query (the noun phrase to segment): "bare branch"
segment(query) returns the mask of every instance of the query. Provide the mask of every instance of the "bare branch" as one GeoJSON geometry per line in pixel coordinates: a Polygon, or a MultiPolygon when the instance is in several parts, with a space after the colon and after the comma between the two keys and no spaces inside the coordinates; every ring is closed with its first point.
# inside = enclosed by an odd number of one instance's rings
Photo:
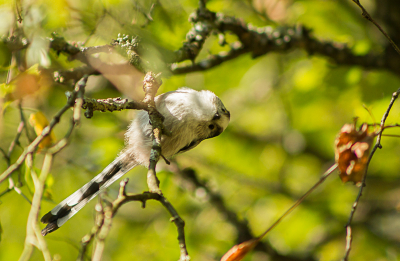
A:
{"type": "Polygon", "coordinates": [[[128,178],[120,182],[120,189],[118,197],[112,204],[113,208],[113,215],[115,215],[119,208],[124,204],[131,201],[138,201],[142,202],[142,206],[145,207],[145,202],[150,199],[157,200],[165,207],[172,217],[171,220],[176,225],[178,232],[178,238],[180,250],[180,261],[186,261],[190,260],[186,247],[184,228],[185,224],[183,220],[169,201],[161,194],[157,192],[145,192],[142,194],[126,194],[125,187],[128,181],[128,178]]]}
{"type": "Polygon", "coordinates": [[[359,192],[353,204],[349,218],[347,223],[345,227],[346,229],[346,246],[345,255],[342,261],[347,261],[351,250],[352,242],[352,233],[351,224],[362,194],[363,190],[366,185],[366,179],[369,165],[371,161],[374,154],[378,148],[382,149],[381,140],[382,134],[384,129],[384,125],[391,109],[394,103],[398,97],[400,92],[400,88],[395,92],[393,93],[392,98],[387,109],[384,114],[381,121],[380,128],[375,145],[372,150],[367,162],[365,170],[365,173],[363,177],[362,184],[359,190],[359,192]]]}
{"type": "Polygon", "coordinates": [[[215,55],[211,55],[207,58],[202,60],[196,63],[192,63],[191,65],[179,65],[175,64],[171,65],[171,70],[173,74],[185,74],[191,72],[208,70],[209,69],[219,65],[226,61],[234,59],[245,53],[249,52],[249,50],[243,47],[239,41],[231,45],[231,50],[227,52],[222,52],[215,55]]]}
{"type": "MultiPolygon", "coordinates": [[[[256,237],[252,232],[247,221],[245,220],[240,220],[237,213],[232,210],[226,205],[222,196],[217,192],[212,191],[207,185],[206,182],[199,180],[194,170],[189,168],[184,169],[180,169],[176,163],[170,165],[169,170],[178,175],[184,182],[190,184],[183,188],[193,191],[195,191],[200,188],[206,193],[208,198],[211,205],[217,209],[224,218],[236,229],[237,233],[237,237],[236,242],[239,243],[256,238],[256,237]]],[[[256,250],[264,252],[271,256],[271,260],[276,260],[295,261],[300,259],[294,257],[286,256],[279,253],[272,247],[267,243],[262,241],[256,246],[256,250]]],[[[312,256],[308,256],[301,259],[304,261],[316,261],[312,256]]]]}
{"type": "Polygon", "coordinates": [[[351,0],[358,6],[359,6],[362,11],[362,16],[374,24],[384,35],[388,40],[392,46],[396,51],[400,56],[400,50],[398,47],[390,37],[382,28],[371,16],[367,11],[361,4],[359,1],[360,0],[351,0]]]}
{"type": "Polygon", "coordinates": [[[135,101],[128,101],[128,99],[122,99],[119,97],[116,98],[100,99],[84,98],[83,100],[82,109],[86,109],[85,116],[90,119],[93,115],[93,111],[101,111],[103,112],[108,111],[112,112],[115,111],[119,111],[127,109],[145,110],[147,109],[147,105],[141,102],[135,101]]]}
{"type": "MultiPolygon", "coordinates": [[[[66,105],[55,115],[48,126],[44,128],[41,134],[35,138],[33,142],[28,146],[26,147],[24,151],[20,156],[15,163],[9,166],[0,176],[0,183],[4,181],[7,178],[16,170],[22,165],[24,161],[27,156],[35,151],[40,143],[46,136],[50,134],[53,128],[57,125],[60,120],[61,116],[71,107],[73,107],[80,91],[80,88],[78,91],[74,91],[71,96],[68,100],[66,105]]],[[[73,125],[70,130],[67,134],[67,138],[71,134],[73,125]]],[[[83,80],[86,85],[87,77],[84,77],[83,80]]],[[[49,153],[56,153],[58,150],[49,153]]],[[[61,141],[65,143],[65,139],[61,141]]]]}

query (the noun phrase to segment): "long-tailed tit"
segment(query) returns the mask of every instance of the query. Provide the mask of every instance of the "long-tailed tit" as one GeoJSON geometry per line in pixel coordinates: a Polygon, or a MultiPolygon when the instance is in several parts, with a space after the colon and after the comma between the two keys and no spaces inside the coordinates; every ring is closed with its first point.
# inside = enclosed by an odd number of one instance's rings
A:
{"type": "MultiPolygon", "coordinates": [[[[158,111],[165,117],[164,126],[172,135],[163,135],[161,139],[161,151],[164,157],[169,158],[178,153],[187,151],[195,147],[203,140],[217,136],[223,132],[229,123],[230,115],[219,98],[213,93],[209,91],[197,91],[187,88],[183,88],[160,95],[155,98],[155,104],[158,111]]],[[[135,166],[140,165],[148,166],[152,144],[151,134],[152,130],[152,126],[150,125],[148,113],[144,111],[140,111],[132,122],[126,133],[126,146],[115,160],[110,164],[99,174],[81,188],[67,198],[42,217],[41,222],[49,224],[42,230],[42,236],[54,231],[60,227],[74,215],[92,199],[135,166]]]]}

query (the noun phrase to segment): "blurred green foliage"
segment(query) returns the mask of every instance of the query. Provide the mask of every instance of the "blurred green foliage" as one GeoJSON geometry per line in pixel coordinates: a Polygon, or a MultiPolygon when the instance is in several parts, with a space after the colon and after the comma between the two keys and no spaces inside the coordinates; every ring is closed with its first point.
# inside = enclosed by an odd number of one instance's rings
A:
{"type": "MultiPolygon", "coordinates": [[[[227,206],[247,221],[255,235],[259,235],[305,192],[334,161],[333,143],[341,126],[357,117],[359,122],[378,122],[386,110],[392,94],[400,84],[399,76],[383,71],[368,71],[363,68],[338,66],[323,57],[309,56],[301,49],[284,53],[271,53],[252,60],[247,54],[209,70],[164,78],[160,93],[186,86],[196,89],[210,89],[222,99],[232,115],[229,127],[220,137],[203,142],[195,149],[175,158],[182,168],[190,167],[216,191],[222,195],[227,206]]],[[[32,45],[23,53],[27,69],[37,63],[51,70],[80,66],[78,61],[71,62],[64,56],[48,50],[46,39],[55,31],[70,41],[92,46],[107,44],[119,34],[139,35],[157,46],[158,55],[163,55],[163,49],[172,51],[180,48],[191,25],[187,18],[197,7],[197,1],[154,1],[100,0],[81,1],[22,1],[24,31],[32,45]],[[145,16],[155,2],[150,20],[145,16]]],[[[382,51],[383,36],[360,15],[359,9],[348,1],[266,1],[212,0],[207,3],[208,9],[239,17],[257,26],[301,23],[311,28],[317,38],[347,43],[356,54],[382,51]]],[[[338,260],[343,257],[345,248],[345,225],[359,189],[351,184],[343,184],[334,174],[296,210],[264,239],[281,254],[302,257],[313,257],[317,260],[338,260]]],[[[398,216],[399,197],[400,140],[393,137],[383,137],[382,146],[371,161],[365,192],[353,223],[353,244],[350,260],[400,260],[400,220],[398,216]]],[[[69,146],[56,156],[49,185],[53,200],[43,200],[41,214],[45,213],[107,166],[123,147],[124,131],[136,112],[124,111],[109,113],[95,112],[93,119],[83,119],[74,132],[69,146]]],[[[124,204],[113,221],[113,226],[107,241],[103,260],[176,260],[179,255],[176,228],[169,220],[169,215],[158,202],[148,202],[144,210],[139,203],[124,204]]],[[[193,260],[215,260],[236,243],[237,230],[207,200],[200,191],[190,193],[159,163],[161,188],[165,196],[171,201],[185,221],[188,250],[193,260]]],[[[30,204],[13,190],[0,198],[0,260],[17,260],[23,249],[30,204]]],[[[81,238],[90,231],[94,223],[94,201],[56,232],[46,237],[49,248],[56,260],[75,260],[78,255],[81,238]]],[[[64,92],[72,88],[68,85],[52,84],[39,92],[25,97],[22,103],[26,117],[40,109],[50,120],[66,101],[64,92]]],[[[14,101],[0,115],[0,148],[7,150],[15,136],[19,120],[18,102],[14,101]]],[[[90,76],[86,96],[96,98],[125,96],[101,76],[90,76]]],[[[0,4],[0,35],[6,35],[14,23],[15,2],[2,0],[0,4]]],[[[138,193],[146,190],[145,168],[139,167],[129,173],[128,191],[138,193]]],[[[4,44],[0,44],[0,82],[6,82],[8,69],[16,73],[16,64],[10,64],[11,55],[4,44]]],[[[206,41],[199,59],[223,49],[216,42],[216,36],[206,41]]],[[[69,125],[70,111],[55,129],[56,138],[62,138],[69,125]]],[[[24,134],[10,159],[14,162],[29,142],[24,134]]],[[[31,198],[29,183],[16,171],[12,179],[22,181],[21,191],[31,198]]],[[[396,102],[387,121],[388,125],[398,123],[400,107],[396,102]]],[[[265,254],[255,251],[244,260],[269,260],[265,254]]],[[[118,183],[107,192],[112,199],[117,195],[118,183]]],[[[35,169],[40,169],[43,156],[35,157],[35,169]]],[[[31,260],[42,260],[42,254],[36,250],[31,260]]],[[[5,170],[8,164],[1,158],[0,169],[5,170]]],[[[0,193],[8,188],[5,181],[0,187],[0,193]]],[[[394,128],[387,133],[399,133],[394,128]]]]}

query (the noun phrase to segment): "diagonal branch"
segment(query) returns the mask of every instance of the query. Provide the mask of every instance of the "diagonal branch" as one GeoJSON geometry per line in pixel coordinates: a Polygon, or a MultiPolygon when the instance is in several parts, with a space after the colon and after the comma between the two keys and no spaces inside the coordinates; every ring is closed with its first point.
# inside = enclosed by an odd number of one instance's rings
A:
{"type": "MultiPolygon", "coordinates": [[[[74,106],[76,99],[78,95],[78,91],[74,91],[64,107],[55,115],[48,126],[44,128],[41,134],[35,138],[31,144],[25,148],[24,152],[20,156],[15,163],[9,166],[0,176],[0,183],[4,181],[7,178],[22,165],[24,161],[28,154],[35,152],[38,146],[46,136],[50,134],[53,129],[59,122],[62,116],[69,108],[74,106]]],[[[87,79],[87,77],[84,78],[87,79]]]]}
{"type": "Polygon", "coordinates": [[[360,0],[352,0],[362,11],[362,16],[374,24],[384,35],[388,40],[392,46],[396,51],[400,56],[400,50],[398,47],[391,38],[382,28],[371,16],[367,11],[361,4],[359,1],[360,0]]]}
{"type": "MultiPolygon", "coordinates": [[[[189,184],[183,188],[190,190],[196,191],[198,189],[202,189],[206,193],[208,198],[211,205],[216,208],[221,215],[236,229],[237,233],[237,237],[236,241],[239,243],[256,238],[256,237],[252,232],[247,221],[245,220],[240,220],[239,215],[227,206],[221,194],[213,191],[207,186],[206,182],[199,180],[195,171],[190,168],[182,169],[175,163],[168,167],[170,171],[178,175],[184,182],[189,184]]],[[[272,246],[265,242],[260,242],[256,247],[257,250],[268,254],[271,260],[275,260],[296,261],[301,260],[294,256],[288,256],[278,253],[272,246]]],[[[312,256],[308,256],[301,259],[303,261],[316,261],[312,256]]]]}

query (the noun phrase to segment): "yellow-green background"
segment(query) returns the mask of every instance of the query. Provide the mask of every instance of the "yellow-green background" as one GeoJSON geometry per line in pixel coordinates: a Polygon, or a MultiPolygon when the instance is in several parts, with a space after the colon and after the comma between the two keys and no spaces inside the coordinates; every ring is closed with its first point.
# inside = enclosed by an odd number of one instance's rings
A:
{"type": "MultiPolygon", "coordinates": [[[[259,235],[273,222],[334,163],[333,142],[342,125],[353,121],[353,117],[358,117],[360,122],[378,122],[388,106],[392,94],[400,85],[399,78],[392,73],[384,71],[368,71],[363,68],[334,65],[324,57],[307,55],[304,50],[294,50],[283,53],[271,53],[253,60],[248,54],[206,71],[164,78],[160,93],[186,86],[196,89],[210,89],[218,95],[231,113],[231,121],[228,128],[221,136],[204,142],[195,149],[175,158],[181,167],[193,167],[200,178],[206,180],[210,187],[222,195],[228,207],[236,212],[241,219],[246,219],[255,235],[259,235]]],[[[180,48],[191,25],[188,21],[189,14],[197,8],[197,1],[159,1],[152,14],[153,21],[144,27],[145,19],[137,11],[137,6],[149,11],[150,1],[81,1],[23,1],[22,6],[25,11],[24,30],[30,40],[49,37],[54,30],[71,42],[86,42],[86,47],[107,44],[119,34],[141,35],[170,50],[180,48]]],[[[292,255],[299,259],[310,255],[316,260],[341,260],[345,247],[345,225],[359,189],[351,184],[343,184],[335,173],[296,210],[264,239],[282,255],[292,255]]],[[[400,148],[398,138],[382,137],[383,150],[378,150],[371,163],[365,191],[353,222],[353,244],[350,260],[398,260],[400,256],[400,217],[397,209],[400,193],[399,162],[400,148]]],[[[211,10],[242,18],[256,26],[294,24],[300,23],[313,30],[313,35],[319,39],[347,43],[354,53],[382,52],[385,40],[375,27],[361,16],[358,8],[349,1],[309,1],[287,0],[282,8],[272,13],[271,20],[265,19],[254,12],[249,1],[209,1],[206,6],[211,10]]],[[[130,111],[108,113],[95,112],[93,119],[83,119],[71,137],[70,145],[56,156],[49,183],[52,200],[42,200],[41,215],[89,180],[111,162],[123,146],[123,133],[135,113],[130,111]]],[[[114,219],[112,229],[107,239],[103,260],[177,260],[179,256],[176,228],[169,220],[169,215],[158,202],[148,202],[144,210],[139,203],[130,203],[123,206],[114,219]]],[[[188,250],[192,260],[216,260],[235,244],[236,230],[200,193],[193,194],[180,187],[173,173],[160,170],[161,189],[185,221],[188,250]]],[[[0,198],[0,222],[2,229],[0,245],[0,260],[18,260],[24,245],[26,226],[30,206],[18,193],[10,192],[0,198]]],[[[60,229],[46,238],[51,254],[60,260],[76,260],[81,238],[90,231],[94,223],[94,200],[60,229]]],[[[39,95],[24,98],[23,108],[27,117],[35,110],[40,110],[50,119],[66,103],[65,91],[70,90],[70,86],[53,85],[39,95]]],[[[19,113],[15,101],[4,110],[0,124],[0,147],[6,150],[14,138],[19,121],[19,113]]],[[[100,98],[124,96],[99,76],[94,76],[86,93],[87,97],[100,98]]],[[[146,190],[145,169],[140,166],[127,175],[130,179],[127,191],[138,193],[146,190]]],[[[5,36],[13,22],[13,3],[0,0],[0,33],[5,36]]],[[[64,55],[49,51],[47,59],[49,68],[55,70],[80,66],[79,62],[69,62],[64,55]]],[[[0,82],[5,82],[11,56],[6,47],[0,43],[0,82]]],[[[214,36],[207,41],[199,58],[228,48],[219,47],[214,36]]],[[[71,112],[67,112],[55,130],[56,137],[61,139],[69,125],[71,112]]],[[[386,123],[398,123],[400,108],[396,102],[386,123]]],[[[265,253],[253,252],[245,260],[269,260],[265,253]]],[[[36,49],[25,55],[31,66],[41,61],[34,54],[36,49]]],[[[109,188],[109,197],[115,197],[118,190],[118,183],[109,188]]],[[[40,169],[43,155],[35,156],[35,166],[40,169]]],[[[30,260],[42,260],[42,254],[36,250],[30,260]]],[[[22,151],[19,146],[11,156],[14,162],[22,151]]],[[[0,171],[6,170],[6,163],[3,157],[0,161],[0,171]]],[[[372,13],[374,9],[373,1],[364,1],[372,13]]],[[[30,198],[30,193],[26,185],[20,189],[30,198]]],[[[6,181],[0,187],[0,192],[5,190],[8,185],[6,181]]],[[[26,138],[22,137],[21,146],[27,145],[26,138]]],[[[234,41],[234,37],[227,35],[227,41],[234,41]]]]}

